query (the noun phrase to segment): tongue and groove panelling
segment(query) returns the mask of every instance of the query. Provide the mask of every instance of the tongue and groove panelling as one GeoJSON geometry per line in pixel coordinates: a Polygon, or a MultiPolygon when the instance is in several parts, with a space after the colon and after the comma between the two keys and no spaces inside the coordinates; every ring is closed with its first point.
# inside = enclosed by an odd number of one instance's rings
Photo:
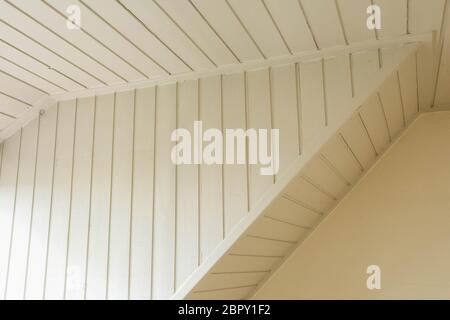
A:
{"type": "MultiPolygon", "coordinates": [[[[349,68],[349,56],[334,58],[193,80],[162,86],[146,88],[60,102],[2,144],[0,178],[0,291],[1,298],[58,299],[150,299],[169,298],[210,255],[246,215],[298,157],[313,150],[326,141],[316,138],[331,135],[356,106],[351,97],[353,87],[355,98],[363,94],[351,81],[366,69],[349,68]],[[205,128],[281,128],[281,167],[277,178],[259,175],[259,165],[174,165],[170,159],[172,130],[180,126],[192,130],[193,120],[203,120],[205,128]],[[337,70],[348,71],[339,78],[337,70]],[[343,89],[341,98],[335,86],[343,89]]],[[[348,151],[337,159],[326,152],[283,197],[273,205],[281,215],[268,214],[260,223],[255,225],[245,243],[230,254],[214,269],[215,273],[254,271],[265,274],[297,240],[301,239],[342,194],[340,187],[347,188],[356,178],[357,162],[348,151]],[[268,229],[273,231],[279,241],[272,241],[268,229]],[[271,250],[271,256],[257,255],[267,249],[271,250]],[[326,167],[332,178],[325,176],[321,169],[326,167]],[[254,257],[246,255],[252,247],[254,257]]],[[[400,97],[388,92],[380,95],[386,108],[395,107],[400,97]]],[[[351,130],[347,143],[358,152],[358,139],[368,138],[351,130]]],[[[412,82],[407,81],[394,87],[413,93],[412,82]]],[[[222,282],[223,275],[205,283],[205,287],[222,282]]],[[[346,144],[339,139],[336,148],[347,148],[346,144]]],[[[398,127],[390,127],[392,136],[398,131],[398,127]]],[[[368,129],[378,128],[379,124],[368,124],[368,129]]],[[[405,78],[402,70],[396,80],[405,78]]],[[[387,71],[377,68],[376,74],[387,71]]],[[[253,274],[251,280],[261,279],[253,274]]],[[[410,68],[416,67],[408,60],[410,68]]],[[[234,281],[244,278],[238,275],[234,281]]]]}

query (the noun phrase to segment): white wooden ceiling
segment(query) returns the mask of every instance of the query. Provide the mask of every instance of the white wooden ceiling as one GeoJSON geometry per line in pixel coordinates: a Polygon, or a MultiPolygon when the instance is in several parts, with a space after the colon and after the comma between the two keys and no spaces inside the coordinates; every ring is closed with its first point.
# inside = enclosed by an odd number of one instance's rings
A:
{"type": "Polygon", "coordinates": [[[0,0],[0,133],[22,122],[51,98],[59,100],[69,93],[79,93],[102,88],[164,80],[182,74],[194,74],[223,67],[283,57],[366,41],[374,41],[436,31],[437,46],[435,52],[440,68],[429,81],[434,82],[430,90],[433,95],[432,104],[439,107],[450,107],[450,38],[449,28],[447,0],[218,0],[0,0]],[[377,32],[368,30],[366,26],[366,9],[372,2],[380,5],[382,10],[382,29],[377,32]],[[72,30],[66,27],[67,7],[76,4],[81,10],[80,30],[72,30]]]}

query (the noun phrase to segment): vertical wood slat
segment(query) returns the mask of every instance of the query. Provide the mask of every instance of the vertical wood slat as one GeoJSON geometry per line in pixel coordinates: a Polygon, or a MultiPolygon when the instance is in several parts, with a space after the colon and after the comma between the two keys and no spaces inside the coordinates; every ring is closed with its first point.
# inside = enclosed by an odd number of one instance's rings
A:
{"type": "MultiPolygon", "coordinates": [[[[247,213],[248,207],[248,196],[247,175],[248,165],[228,165],[224,164],[224,171],[223,184],[224,188],[223,192],[224,200],[224,224],[225,236],[229,232],[242,217],[247,213]]],[[[224,129],[247,129],[247,122],[246,107],[245,98],[245,74],[236,74],[232,75],[224,76],[223,81],[223,125],[224,129]]]]}
{"type": "MultiPolygon", "coordinates": [[[[177,216],[176,245],[177,249],[176,256],[176,287],[182,284],[198,265],[199,257],[199,247],[198,243],[199,239],[199,198],[198,179],[199,165],[177,165],[177,197],[176,201],[177,205],[177,216]]],[[[178,112],[177,116],[178,120],[178,128],[187,129],[193,136],[193,122],[199,119],[198,110],[198,81],[187,81],[179,84],[179,97],[178,112]]]]}
{"type": "Polygon", "coordinates": [[[30,226],[32,217],[33,197],[35,178],[35,169],[37,145],[39,134],[39,119],[36,119],[22,130],[22,137],[20,153],[20,160],[18,170],[16,196],[13,218],[10,249],[8,266],[6,270],[8,274],[6,293],[5,297],[8,299],[22,299],[24,295],[26,272],[27,254],[30,226]]]}
{"type": "Polygon", "coordinates": [[[46,260],[45,261],[48,240],[47,236],[48,232],[52,194],[52,187],[57,124],[58,112],[58,108],[50,108],[40,119],[40,134],[38,144],[38,150],[36,162],[35,196],[33,206],[33,215],[31,223],[31,232],[29,242],[25,295],[25,299],[43,299],[44,290],[44,279],[46,260]]]}
{"type": "Polygon", "coordinates": [[[44,295],[46,299],[63,299],[64,295],[65,271],[65,264],[67,251],[67,236],[69,220],[71,198],[72,180],[73,152],[76,123],[76,100],[61,102],[59,105],[59,114],[57,132],[57,141],[55,153],[55,170],[54,174],[52,203],[50,211],[50,226],[46,262],[44,295]]]}
{"type": "Polygon", "coordinates": [[[114,121],[115,115],[114,111],[115,95],[111,95],[97,96],[96,109],[96,120],[95,124],[92,175],[92,190],[91,213],[89,231],[90,236],[86,256],[87,257],[86,270],[85,290],[84,297],[87,299],[105,299],[107,295],[108,244],[109,234],[108,228],[110,219],[111,190],[112,172],[114,129],[114,121]]]}
{"type": "Polygon", "coordinates": [[[156,123],[155,176],[154,217],[153,228],[154,232],[153,239],[152,299],[166,299],[170,297],[173,292],[174,284],[174,275],[175,221],[176,209],[175,205],[176,183],[175,177],[176,173],[175,167],[170,158],[171,149],[175,144],[169,140],[172,132],[176,127],[176,85],[169,85],[157,88],[156,111],[156,123]]]}
{"type": "Polygon", "coordinates": [[[89,220],[91,201],[91,182],[92,158],[94,130],[95,97],[89,97],[91,98],[79,99],[77,108],[76,131],[74,151],[72,202],[70,217],[68,234],[65,288],[64,295],[65,299],[82,299],[84,295],[86,264],[86,252],[88,244],[89,220]]]}
{"type": "Polygon", "coordinates": [[[7,277],[6,271],[8,267],[10,245],[14,208],[14,202],[16,193],[17,173],[19,162],[19,154],[20,148],[21,132],[19,132],[3,143],[2,154],[2,165],[0,175],[0,258],[0,297],[3,298],[6,291],[7,277]]]}
{"type": "Polygon", "coordinates": [[[151,292],[151,257],[152,253],[151,246],[152,233],[153,197],[153,180],[154,174],[153,170],[154,148],[155,104],[155,88],[147,88],[136,91],[135,130],[134,167],[132,209],[130,252],[130,272],[129,276],[130,294],[129,299],[149,299],[151,292]]]}
{"type": "Polygon", "coordinates": [[[134,143],[133,138],[134,127],[135,91],[116,93],[115,109],[113,167],[110,220],[110,234],[108,268],[108,299],[128,299],[129,261],[129,240],[132,194],[132,184],[133,180],[132,173],[134,143]]]}
{"type": "MultiPolygon", "coordinates": [[[[203,163],[200,167],[200,228],[201,248],[200,255],[201,261],[204,261],[223,238],[223,221],[222,188],[223,184],[222,179],[222,165],[218,164],[207,165],[203,163]]],[[[200,103],[200,119],[202,122],[204,132],[210,128],[221,128],[221,112],[221,84],[219,75],[211,78],[200,79],[201,87],[199,99],[200,103]]],[[[211,142],[205,142],[203,147],[206,147],[211,142]]]]}

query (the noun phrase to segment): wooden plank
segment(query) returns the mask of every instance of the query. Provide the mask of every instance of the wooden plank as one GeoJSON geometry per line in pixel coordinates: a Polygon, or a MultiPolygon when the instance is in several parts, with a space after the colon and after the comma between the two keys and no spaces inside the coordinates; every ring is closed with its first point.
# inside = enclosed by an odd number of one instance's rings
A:
{"type": "Polygon", "coordinates": [[[134,155],[134,165],[132,209],[130,256],[130,299],[149,299],[151,292],[151,269],[152,245],[153,201],[154,153],[155,105],[155,88],[147,88],[136,91],[135,128],[134,155]]]}
{"type": "MultiPolygon", "coordinates": [[[[201,164],[200,169],[200,261],[204,261],[224,237],[223,220],[223,188],[222,165],[218,164],[201,164]]],[[[202,122],[204,132],[210,128],[220,129],[222,126],[222,121],[221,116],[222,112],[221,89],[221,83],[219,75],[200,80],[200,94],[199,98],[200,104],[200,118],[202,122]]],[[[204,142],[204,148],[210,143],[204,142]]]]}
{"type": "Polygon", "coordinates": [[[375,33],[373,30],[369,30],[366,25],[368,16],[366,13],[367,9],[371,4],[371,0],[361,0],[357,1],[351,0],[338,0],[337,5],[341,15],[346,37],[349,43],[361,42],[362,41],[375,40],[375,33]]]}
{"type": "Polygon", "coordinates": [[[379,6],[381,10],[382,16],[382,28],[378,31],[378,35],[379,39],[386,38],[390,38],[406,34],[407,32],[407,0],[389,1],[391,0],[374,0],[374,4],[379,6]]]}
{"type": "Polygon", "coordinates": [[[372,50],[370,51],[365,51],[356,53],[352,55],[352,66],[354,82],[354,88],[355,96],[360,96],[358,97],[366,96],[372,93],[376,79],[375,75],[379,72],[379,59],[377,50],[372,50]]]}
{"type": "MultiPolygon", "coordinates": [[[[8,116],[1,114],[0,115],[0,130],[2,130],[12,123],[13,123],[14,119],[9,116],[8,116]]],[[[1,106],[0,108],[0,113],[1,111],[1,106]]]]}
{"type": "MultiPolygon", "coordinates": [[[[410,0],[409,27],[411,33],[422,33],[434,31],[438,32],[435,36],[440,37],[440,31],[443,15],[443,11],[445,0],[428,1],[424,0],[410,0]]],[[[426,43],[417,51],[417,78],[419,90],[419,104],[421,110],[426,110],[431,107],[433,96],[434,71],[437,66],[433,61],[435,61],[435,49],[433,43],[426,43]]]]}
{"type": "Polygon", "coordinates": [[[243,238],[236,242],[230,252],[233,254],[252,254],[256,255],[277,256],[284,256],[293,244],[294,243],[287,242],[275,241],[267,239],[257,238],[248,236],[244,236],[243,238]]]}
{"type": "Polygon", "coordinates": [[[318,2],[314,0],[301,0],[300,2],[303,6],[307,18],[311,26],[312,31],[319,47],[322,48],[340,45],[344,45],[345,43],[344,36],[341,30],[338,13],[334,0],[325,0],[318,2]]]}
{"type": "MultiPolygon", "coordinates": [[[[29,37],[67,59],[75,65],[89,72],[91,76],[85,80],[91,81],[89,86],[95,86],[103,84],[99,80],[112,84],[122,82],[120,78],[76,48],[86,48],[86,42],[89,43],[88,37],[80,32],[78,36],[87,41],[83,44],[78,42],[73,42],[74,46],[63,40],[65,36],[75,35],[66,26],[65,19],[49,9],[43,2],[28,3],[20,0],[10,4],[5,2],[0,5],[4,20],[18,29],[25,32],[29,37]],[[62,39],[47,29],[47,28],[64,37],[62,39]]],[[[98,44],[95,44],[98,50],[95,57],[100,58],[99,53],[104,53],[103,61],[108,61],[109,52],[98,44]]],[[[34,56],[34,51],[29,51],[30,54],[34,56]]],[[[85,21],[85,15],[83,15],[83,24],[85,21]]],[[[53,61],[49,61],[51,65],[53,65],[53,61]]],[[[17,45],[13,41],[12,45],[17,45]]]]}
{"type": "Polygon", "coordinates": [[[176,127],[176,89],[175,85],[157,87],[156,118],[156,139],[155,186],[154,223],[153,246],[152,299],[168,299],[174,291],[175,283],[174,279],[176,231],[175,229],[176,213],[175,201],[176,187],[176,169],[170,158],[171,150],[174,145],[170,140],[171,133],[176,127]]]}
{"type": "Polygon", "coordinates": [[[280,260],[280,257],[249,256],[235,255],[231,255],[227,254],[221,258],[219,262],[215,265],[211,271],[211,273],[243,272],[262,271],[270,271],[273,265],[280,260]]]}
{"type": "Polygon", "coordinates": [[[328,166],[326,162],[319,157],[313,157],[306,165],[302,171],[303,175],[326,191],[329,194],[333,196],[338,199],[348,190],[348,182],[334,172],[333,169],[328,166]]]}
{"type": "Polygon", "coordinates": [[[403,110],[403,102],[400,94],[399,87],[398,79],[396,74],[389,76],[383,84],[380,89],[380,96],[383,108],[386,115],[386,119],[388,124],[389,129],[391,138],[393,138],[398,135],[405,125],[405,120],[403,110]]]}
{"type": "Polygon", "coordinates": [[[256,46],[243,27],[228,6],[224,0],[213,1],[207,0],[194,0],[193,3],[215,30],[238,57],[242,61],[249,61],[258,59],[262,57],[256,46]]]}
{"type": "Polygon", "coordinates": [[[359,116],[355,115],[347,122],[341,130],[341,134],[346,143],[361,167],[364,169],[368,169],[371,165],[375,159],[376,155],[369,138],[361,121],[359,116]]]}
{"type": "Polygon", "coordinates": [[[127,299],[129,296],[129,270],[130,226],[133,192],[132,188],[133,180],[133,165],[135,105],[135,91],[120,92],[116,94],[115,109],[113,161],[112,183],[111,198],[110,235],[108,267],[108,299],[127,299]]]}
{"type": "Polygon", "coordinates": [[[329,125],[334,126],[340,126],[353,112],[351,99],[352,99],[353,84],[351,82],[351,78],[350,57],[347,55],[342,55],[329,59],[325,59],[323,65],[324,69],[325,93],[329,125]]]}
{"type": "Polygon", "coordinates": [[[281,221],[267,216],[263,216],[253,223],[248,230],[249,234],[262,237],[267,238],[277,239],[287,241],[292,241],[296,242],[307,233],[307,228],[302,227],[281,221]]]}
{"type": "Polygon", "coordinates": [[[64,295],[64,288],[66,273],[66,262],[68,231],[71,205],[73,169],[73,155],[75,136],[76,100],[60,102],[57,129],[57,139],[55,155],[55,163],[53,183],[53,193],[50,217],[50,227],[46,263],[44,295],[45,299],[63,299],[64,295]]]}
{"type": "Polygon", "coordinates": [[[89,239],[87,255],[85,299],[106,299],[107,294],[107,290],[109,231],[111,196],[111,191],[114,132],[114,122],[115,115],[114,111],[115,97],[113,94],[97,96],[96,109],[96,113],[94,137],[94,144],[92,168],[92,188],[91,213],[89,231],[89,239]]]}
{"type": "MultiPolygon", "coordinates": [[[[224,227],[225,235],[229,233],[232,229],[247,212],[249,207],[248,198],[248,178],[247,165],[229,164],[224,164],[224,181],[224,227]]],[[[223,77],[223,129],[241,129],[246,130],[248,117],[246,107],[245,74],[240,74],[228,75],[223,77]]]]}
{"type": "Polygon", "coordinates": [[[398,71],[398,75],[400,84],[400,88],[404,109],[406,121],[407,125],[415,118],[419,110],[418,93],[417,81],[416,66],[416,55],[411,55],[401,64],[398,71]]]}
{"type": "Polygon", "coordinates": [[[366,129],[375,150],[379,155],[386,149],[390,142],[390,138],[383,111],[382,107],[377,96],[378,95],[372,95],[363,105],[360,110],[361,120],[366,129]]]}
{"type": "Polygon", "coordinates": [[[352,184],[355,183],[361,174],[361,169],[358,163],[354,158],[351,153],[349,149],[339,135],[334,135],[325,145],[321,150],[321,154],[330,164],[334,168],[348,181],[352,184]]]}
{"type": "Polygon", "coordinates": [[[291,65],[270,69],[271,75],[271,90],[273,114],[273,129],[279,129],[279,140],[280,148],[278,177],[282,176],[284,172],[297,157],[299,153],[299,135],[298,118],[296,82],[295,65],[291,65]]]}
{"type": "Polygon", "coordinates": [[[266,57],[271,57],[289,54],[289,52],[265,8],[262,2],[258,0],[250,0],[244,1],[232,0],[228,0],[228,2],[243,23],[266,57]]]}
{"type": "Polygon", "coordinates": [[[64,92],[64,90],[41,78],[40,78],[24,69],[19,67],[16,65],[4,59],[0,58],[0,70],[5,72],[14,77],[24,81],[32,86],[51,94],[56,94],[64,92]]]}
{"type": "Polygon", "coordinates": [[[196,70],[213,66],[202,53],[176,25],[167,16],[155,2],[151,1],[141,1],[131,0],[121,1],[122,5],[118,2],[111,3],[107,0],[95,1],[88,0],[88,5],[94,9],[111,24],[152,57],[156,61],[162,64],[164,68],[172,73],[179,73],[189,71],[189,66],[196,70]],[[157,40],[161,39],[162,43],[157,40]]]}
{"type": "Polygon", "coordinates": [[[32,225],[30,237],[30,248],[28,253],[27,276],[25,295],[25,299],[42,299],[44,295],[44,280],[49,227],[49,222],[53,190],[52,186],[54,167],[54,163],[58,110],[56,106],[52,106],[44,115],[40,116],[40,127],[36,165],[35,192],[34,196],[33,209],[32,225]]]}
{"type": "Polygon", "coordinates": [[[321,144],[322,138],[322,134],[325,133],[326,121],[326,113],[323,94],[323,82],[322,65],[321,61],[301,63],[299,66],[301,102],[301,112],[303,140],[303,152],[313,152],[321,144]]]}
{"type": "Polygon", "coordinates": [[[203,292],[193,293],[188,296],[188,299],[197,300],[213,299],[214,300],[239,300],[249,298],[250,294],[252,293],[256,286],[250,286],[248,287],[247,286],[240,288],[234,288],[222,290],[214,291],[203,292]]]}
{"type": "MultiPolygon", "coordinates": [[[[98,17],[97,14],[88,9],[78,1],[66,0],[57,1],[49,0],[47,2],[61,14],[66,15],[66,8],[71,5],[75,4],[80,7],[82,14],[82,24],[81,28],[87,32],[93,37],[104,44],[99,48],[103,48],[95,54],[87,45],[87,41],[84,41],[83,50],[89,50],[93,56],[103,59],[102,61],[114,61],[114,65],[109,65],[112,70],[120,70],[120,74],[129,81],[134,81],[147,78],[150,76],[162,75],[166,73],[134,45],[116,31],[107,23],[98,17]],[[106,55],[103,57],[97,54],[103,51],[106,55]],[[109,48],[106,52],[105,47],[109,48]]],[[[166,50],[158,51],[156,47],[152,54],[158,53],[162,63],[174,56],[166,50]]],[[[64,36],[71,41],[76,42],[73,31],[71,34],[65,34],[64,36]]],[[[148,43],[156,42],[152,36],[148,34],[148,43]]],[[[160,48],[164,48],[162,44],[158,43],[160,48]]],[[[107,8],[112,6],[108,3],[107,8]]],[[[79,47],[83,44],[79,42],[79,47]]],[[[58,31],[64,32],[62,29],[58,31]]]]}
{"type": "Polygon", "coordinates": [[[9,263],[7,269],[8,275],[6,293],[6,299],[23,299],[24,296],[28,247],[32,214],[34,191],[36,155],[39,124],[39,120],[35,119],[22,130],[22,139],[21,144],[17,183],[12,231],[9,263]]]}
{"type": "MultiPolygon", "coordinates": [[[[176,224],[181,227],[177,228],[176,241],[176,285],[177,287],[184,282],[189,275],[197,268],[199,261],[199,175],[199,165],[187,165],[183,164],[177,166],[177,219],[176,224]]],[[[179,83],[179,96],[178,111],[177,115],[178,123],[177,127],[188,130],[193,137],[193,129],[194,121],[198,120],[198,82],[193,80],[179,83]]]]}
{"type": "Polygon", "coordinates": [[[279,29],[292,52],[298,52],[311,50],[315,50],[316,48],[311,32],[310,32],[304,15],[303,15],[297,0],[287,0],[283,1],[271,0],[264,0],[279,29]]]}
{"type": "MultiPolygon", "coordinates": [[[[254,71],[246,73],[246,92],[247,102],[248,128],[272,130],[272,110],[270,94],[269,73],[268,69],[254,71]]],[[[261,165],[249,165],[249,204],[251,209],[263,194],[272,184],[274,180],[272,176],[265,176],[260,174],[261,165]]]]}
{"type": "Polygon", "coordinates": [[[78,100],[74,154],[71,208],[68,240],[67,249],[67,258],[65,292],[65,299],[74,299],[79,300],[84,297],[84,291],[86,275],[86,256],[88,241],[89,224],[91,205],[91,190],[93,139],[95,115],[95,97],[90,97],[78,100]]]}
{"type": "Polygon", "coordinates": [[[3,300],[6,291],[7,279],[7,275],[6,271],[8,267],[12,228],[15,206],[15,199],[17,184],[17,176],[18,172],[21,132],[18,132],[3,143],[2,154],[2,164],[0,172],[0,245],[0,293],[3,300]]]}
{"type": "Polygon", "coordinates": [[[1,91],[7,94],[24,101],[31,105],[47,94],[34,88],[4,73],[0,72],[0,83],[2,83],[1,91]]]}
{"type": "Polygon", "coordinates": [[[43,63],[38,60],[36,60],[22,52],[0,41],[0,47],[2,60],[7,59],[8,61],[12,61],[17,65],[27,70],[39,75],[39,76],[60,86],[66,90],[71,90],[73,91],[82,89],[83,87],[61,74],[57,72],[53,69],[49,69],[47,65],[43,63]]]}
{"type": "Polygon", "coordinates": [[[313,225],[322,217],[321,213],[314,211],[299,201],[295,201],[289,200],[283,196],[278,198],[265,210],[264,215],[273,218],[293,224],[301,226],[308,227],[313,225]]]}
{"type": "Polygon", "coordinates": [[[163,7],[166,11],[189,36],[204,52],[214,63],[216,65],[225,65],[238,62],[231,52],[203,19],[188,1],[180,0],[155,0],[159,5],[163,7]]]}
{"type": "Polygon", "coordinates": [[[198,291],[211,290],[223,288],[253,285],[257,284],[260,280],[264,277],[265,273],[233,273],[229,274],[208,274],[205,278],[201,280],[195,288],[193,292],[198,291]]]}
{"type": "Polygon", "coordinates": [[[26,104],[4,95],[0,93],[0,111],[10,116],[17,117],[19,117],[23,115],[30,107],[26,104]]]}

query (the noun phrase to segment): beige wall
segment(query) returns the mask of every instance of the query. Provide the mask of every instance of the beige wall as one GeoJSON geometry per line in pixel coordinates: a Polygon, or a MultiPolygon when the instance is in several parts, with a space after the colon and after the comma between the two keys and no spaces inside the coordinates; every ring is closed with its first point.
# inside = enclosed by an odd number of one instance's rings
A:
{"type": "Polygon", "coordinates": [[[302,299],[317,298],[322,299],[337,298],[348,299],[383,298],[387,299],[406,298],[450,298],[450,111],[422,115],[399,141],[376,165],[300,247],[295,252],[254,297],[260,299],[302,299]],[[366,267],[373,264],[381,267],[381,290],[368,290],[366,286],[366,267]]]}

